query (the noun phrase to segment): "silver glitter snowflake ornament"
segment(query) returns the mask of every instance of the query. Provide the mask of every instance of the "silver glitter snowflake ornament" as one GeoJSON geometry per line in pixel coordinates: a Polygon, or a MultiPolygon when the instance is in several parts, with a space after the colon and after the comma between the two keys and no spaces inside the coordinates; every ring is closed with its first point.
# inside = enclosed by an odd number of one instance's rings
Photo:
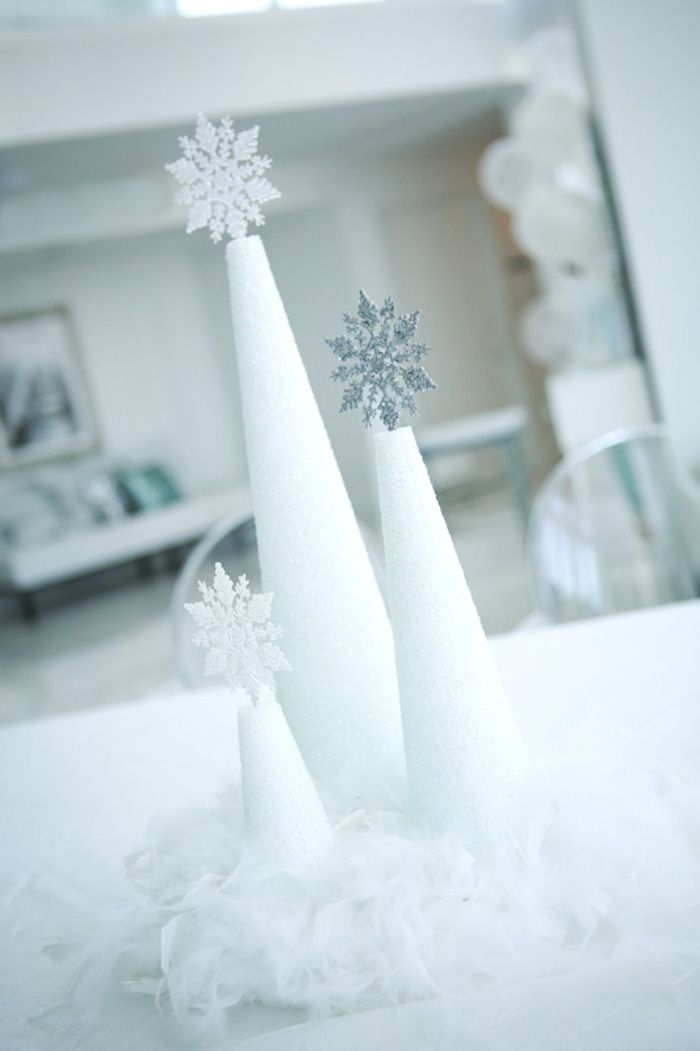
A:
{"type": "Polygon", "coordinates": [[[402,411],[414,415],[418,412],[414,394],[437,387],[420,362],[429,351],[429,347],[415,340],[420,311],[397,316],[394,298],[388,297],[380,308],[361,289],[357,315],[343,314],[345,334],[325,340],[340,363],[331,375],[331,379],[347,384],[343,394],[340,412],[362,407],[364,425],[369,427],[376,417],[391,431],[398,427],[402,411]]]}
{"type": "Polygon", "coordinates": [[[264,175],[272,163],[268,157],[257,155],[259,126],[236,133],[231,118],[224,116],[217,127],[200,114],[197,120],[194,139],[183,135],[179,141],[183,154],[182,158],[164,166],[181,185],[176,196],[177,203],[189,206],[188,234],[208,225],[213,242],[219,242],[225,233],[234,238],[246,236],[248,225],[262,226],[265,220],[260,205],[281,196],[264,175]]]}
{"type": "Polygon", "coordinates": [[[199,588],[203,601],[186,605],[185,609],[191,614],[198,629],[194,636],[194,643],[207,650],[204,671],[205,676],[221,676],[233,690],[243,690],[254,700],[265,690],[274,690],[274,673],[291,668],[276,642],[283,636],[283,630],[271,621],[272,594],[251,594],[247,577],[241,574],[235,585],[220,563],[216,563],[213,587],[200,580],[199,588]]]}

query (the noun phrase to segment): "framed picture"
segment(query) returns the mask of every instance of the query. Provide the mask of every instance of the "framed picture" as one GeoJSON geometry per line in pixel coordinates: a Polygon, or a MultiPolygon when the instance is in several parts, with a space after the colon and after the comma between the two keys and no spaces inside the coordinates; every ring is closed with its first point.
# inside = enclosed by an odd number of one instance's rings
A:
{"type": "Polygon", "coordinates": [[[59,308],[33,314],[0,318],[0,467],[22,466],[78,454],[94,448],[96,441],[96,432],[86,383],[79,362],[72,328],[67,312],[59,308]]]}

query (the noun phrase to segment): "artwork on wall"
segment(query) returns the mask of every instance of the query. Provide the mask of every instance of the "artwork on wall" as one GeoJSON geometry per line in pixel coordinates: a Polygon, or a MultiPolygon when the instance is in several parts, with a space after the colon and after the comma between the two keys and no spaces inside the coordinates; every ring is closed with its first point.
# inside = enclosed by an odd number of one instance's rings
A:
{"type": "Polygon", "coordinates": [[[86,383],[79,361],[70,319],[65,309],[56,309],[0,319],[0,467],[24,466],[84,452],[94,448],[96,441],[95,425],[86,383]]]}

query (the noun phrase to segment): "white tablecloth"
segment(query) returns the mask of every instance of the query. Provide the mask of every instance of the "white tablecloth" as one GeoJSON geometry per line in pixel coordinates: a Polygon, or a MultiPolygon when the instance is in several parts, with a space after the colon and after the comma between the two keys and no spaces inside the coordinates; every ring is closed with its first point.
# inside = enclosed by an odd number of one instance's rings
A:
{"type": "MultiPolygon", "coordinates": [[[[49,960],[42,950],[61,927],[56,903],[87,896],[93,883],[119,870],[121,859],[144,839],[148,819],[158,810],[175,809],[215,795],[235,770],[235,711],[228,695],[215,689],[6,727],[0,731],[0,823],[3,943],[0,966],[0,1049],[81,1047],[88,1051],[153,1051],[176,1046],[150,1008],[138,1001],[107,1022],[98,1042],[77,1044],[26,1020],[57,1003],[65,988],[67,969],[49,960]]],[[[594,732],[598,717],[614,714],[619,723],[657,717],[659,709],[700,705],[700,601],[493,639],[494,650],[527,743],[535,749],[553,752],[594,732]]],[[[381,1049],[434,1048],[435,1012],[443,1019],[454,1011],[455,1042],[439,1047],[541,1049],[547,1010],[537,1010],[537,991],[533,991],[532,1030],[520,1018],[517,1033],[509,1033],[507,1020],[486,1040],[453,1005],[419,1004],[394,1010],[387,1024],[367,1025],[367,1014],[297,1027],[254,1041],[257,1049],[381,1049]]],[[[614,1040],[614,1022],[609,1043],[598,1037],[575,1047],[628,1047],[614,1040]]],[[[242,1035],[266,1020],[254,1012],[240,1022],[242,1035]]],[[[663,1035],[650,1032],[648,1048],[664,1048],[663,1035]]],[[[224,1046],[241,1046],[237,1038],[224,1046]]]]}

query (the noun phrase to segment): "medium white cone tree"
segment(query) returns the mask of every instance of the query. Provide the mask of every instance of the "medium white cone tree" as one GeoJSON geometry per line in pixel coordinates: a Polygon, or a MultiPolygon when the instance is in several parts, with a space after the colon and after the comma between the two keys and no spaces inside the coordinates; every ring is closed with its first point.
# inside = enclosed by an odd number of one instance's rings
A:
{"type": "Polygon", "coordinates": [[[417,820],[432,831],[458,831],[475,850],[503,831],[511,819],[525,762],[520,737],[457,555],[410,427],[396,429],[402,411],[416,412],[415,394],[435,386],[420,363],[429,349],[414,339],[420,314],[397,315],[392,298],[379,308],[361,291],[357,317],[345,316],[345,334],[327,342],[340,361],[333,377],[347,384],[340,410],[362,408],[366,426],[377,416],[389,429],[374,436],[391,617],[400,691],[404,742],[412,809],[417,820]]]}

